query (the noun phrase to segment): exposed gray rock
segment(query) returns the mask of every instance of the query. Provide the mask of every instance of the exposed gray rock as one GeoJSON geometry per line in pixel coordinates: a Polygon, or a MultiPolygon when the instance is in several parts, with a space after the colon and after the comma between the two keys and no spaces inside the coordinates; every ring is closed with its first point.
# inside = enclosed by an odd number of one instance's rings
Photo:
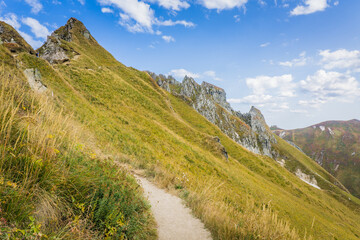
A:
{"type": "Polygon", "coordinates": [[[59,38],[56,34],[52,34],[54,35],[48,37],[46,42],[41,48],[41,52],[40,57],[46,60],[51,64],[56,63],[62,63],[69,60],[69,58],[66,53],[64,49],[61,46],[61,42],[59,38]]]}
{"type": "Polygon", "coordinates": [[[40,93],[44,92],[47,88],[41,81],[41,75],[40,71],[36,68],[30,68],[32,69],[28,69],[24,70],[24,74],[27,79],[30,86],[33,90],[40,93]]]}
{"type": "Polygon", "coordinates": [[[10,43],[16,44],[16,41],[12,38],[11,37],[10,43]]]}
{"type": "Polygon", "coordinates": [[[86,39],[90,39],[90,35],[91,36],[89,31],[86,29],[83,33],[83,34],[86,39]]]}
{"type": "Polygon", "coordinates": [[[277,157],[277,153],[274,152],[271,144],[277,142],[267,125],[263,116],[259,110],[253,107],[248,114],[241,114],[240,112],[234,111],[226,100],[226,94],[223,89],[206,82],[203,82],[200,86],[193,78],[185,76],[181,84],[170,76],[159,75],[149,72],[150,76],[155,80],[160,87],[173,94],[178,96],[185,97],[192,107],[212,123],[216,125],[227,135],[242,146],[255,153],[266,155],[272,157],[277,157]]]}
{"type": "Polygon", "coordinates": [[[302,149],[293,142],[288,140],[284,140],[294,147],[297,148],[297,149],[305,154],[302,149]]]}
{"type": "MultiPolygon", "coordinates": [[[[0,45],[4,44],[3,43],[1,36],[0,39],[0,45]]],[[[1,33],[0,32],[0,34],[1,34],[1,33]]]]}

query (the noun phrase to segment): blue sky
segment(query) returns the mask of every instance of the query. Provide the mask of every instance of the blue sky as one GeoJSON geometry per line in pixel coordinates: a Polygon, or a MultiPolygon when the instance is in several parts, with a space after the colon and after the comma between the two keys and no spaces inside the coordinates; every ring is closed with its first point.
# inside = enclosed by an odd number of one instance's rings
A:
{"type": "Polygon", "coordinates": [[[103,46],[121,62],[141,70],[149,70],[157,73],[170,74],[181,80],[185,74],[192,76],[198,82],[207,81],[225,89],[228,100],[235,109],[246,113],[253,104],[262,111],[269,125],[275,124],[286,129],[308,126],[326,120],[347,120],[355,118],[360,119],[360,1],[356,0],[167,0],[32,0],[0,0],[0,19],[13,25],[34,48],[40,47],[50,33],[65,24],[68,18],[75,17],[82,21],[98,41],[103,46]]]}

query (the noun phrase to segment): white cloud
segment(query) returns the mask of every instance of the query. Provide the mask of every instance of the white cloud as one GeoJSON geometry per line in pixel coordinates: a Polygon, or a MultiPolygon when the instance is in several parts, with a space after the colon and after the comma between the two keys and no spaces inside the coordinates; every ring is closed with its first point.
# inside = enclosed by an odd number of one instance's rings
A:
{"type": "Polygon", "coordinates": [[[314,13],[319,11],[323,11],[328,7],[327,0],[305,0],[304,5],[299,5],[290,12],[291,15],[305,15],[314,13]]]}
{"type": "Polygon", "coordinates": [[[239,8],[244,6],[247,2],[249,0],[200,0],[200,4],[201,4],[208,9],[215,9],[219,11],[226,9],[231,9],[237,7],[239,8]]]}
{"type": "Polygon", "coordinates": [[[152,0],[149,2],[157,2],[160,6],[170,10],[176,11],[180,11],[182,9],[186,9],[190,7],[190,4],[188,2],[179,0],[152,0]]]}
{"type": "Polygon", "coordinates": [[[171,21],[173,20],[167,20],[163,21],[155,20],[155,25],[162,26],[168,26],[183,25],[185,27],[194,27],[195,25],[194,23],[183,20],[171,21]]]}
{"type": "Polygon", "coordinates": [[[78,0],[81,5],[85,5],[85,0],[78,0]]]}
{"type": "Polygon", "coordinates": [[[336,72],[328,72],[323,69],[319,70],[313,75],[307,77],[306,80],[302,80],[300,83],[301,88],[307,93],[311,94],[314,99],[308,100],[303,100],[298,103],[304,105],[312,105],[316,107],[331,100],[336,99],[339,101],[351,101],[355,98],[360,96],[360,89],[359,83],[354,77],[347,74],[336,72]]]}
{"type": "Polygon", "coordinates": [[[203,73],[204,77],[208,77],[211,78],[216,81],[222,81],[224,80],[216,76],[216,72],[211,70],[208,71],[206,71],[203,73]]]}
{"type": "Polygon", "coordinates": [[[49,30],[43,25],[41,24],[35,19],[28,17],[27,18],[23,18],[22,21],[23,23],[31,28],[31,32],[38,38],[47,39],[45,38],[51,34],[49,30]]]}
{"type": "Polygon", "coordinates": [[[182,25],[186,27],[191,27],[195,26],[192,22],[188,22],[183,20],[173,21],[171,20],[161,21],[155,18],[154,10],[150,8],[150,5],[146,3],[139,0],[97,0],[104,8],[110,6],[114,7],[120,10],[119,18],[119,24],[125,27],[131,32],[147,32],[152,34],[156,33],[153,29],[153,25],[163,26],[167,26],[182,25]]]}
{"type": "Polygon", "coordinates": [[[123,11],[120,15],[120,19],[119,23],[125,27],[132,32],[153,32],[152,27],[154,20],[154,11],[150,7],[150,5],[138,0],[97,0],[103,6],[112,6],[117,8],[123,11]]]}
{"type": "Polygon", "coordinates": [[[168,43],[173,42],[175,42],[175,40],[172,36],[168,36],[164,35],[163,34],[162,39],[168,43]]]}
{"type": "Polygon", "coordinates": [[[305,66],[307,64],[307,60],[308,60],[306,56],[306,52],[303,52],[299,54],[299,58],[291,59],[293,60],[283,62],[279,62],[279,65],[288,67],[299,66],[305,66]]]}
{"type": "Polygon", "coordinates": [[[35,14],[39,13],[42,9],[43,7],[39,0],[25,0],[26,3],[32,8],[31,11],[31,12],[35,14]]]}
{"type": "Polygon", "coordinates": [[[331,52],[330,50],[324,50],[319,52],[319,55],[322,57],[321,62],[323,65],[325,69],[342,69],[357,70],[360,66],[360,51],[357,50],[349,51],[345,49],[342,49],[331,52]]]}
{"type": "Polygon", "coordinates": [[[10,25],[16,29],[18,29],[22,26],[21,25],[18,21],[18,18],[16,14],[12,13],[9,13],[4,16],[5,17],[0,17],[0,21],[2,21],[10,25]]]}
{"type": "Polygon", "coordinates": [[[262,44],[261,43],[260,47],[266,47],[270,45],[270,42],[267,42],[262,44]]]}
{"type": "Polygon", "coordinates": [[[168,74],[169,75],[171,75],[176,78],[181,79],[185,77],[186,76],[194,78],[194,79],[202,77],[200,75],[200,74],[190,72],[190,71],[183,69],[175,69],[171,70],[168,74]]]}
{"type": "Polygon", "coordinates": [[[335,1],[334,4],[334,6],[338,6],[339,5],[339,1],[335,1]]]}
{"type": "Polygon", "coordinates": [[[18,29],[19,34],[24,38],[27,43],[28,43],[35,49],[40,48],[38,47],[42,46],[43,42],[38,40],[35,40],[33,37],[26,33],[19,30],[18,29]]]}
{"type": "Polygon", "coordinates": [[[263,107],[265,106],[270,110],[268,111],[277,112],[283,111],[289,109],[289,104],[285,100],[289,97],[295,97],[295,89],[296,85],[293,81],[293,78],[291,74],[287,74],[279,76],[258,76],[254,78],[247,78],[246,83],[248,87],[253,93],[240,99],[229,99],[228,101],[231,103],[238,103],[251,105],[255,105],[259,107],[263,107]]]}
{"type": "Polygon", "coordinates": [[[240,16],[238,15],[234,15],[235,22],[240,22],[240,16]]]}
{"type": "Polygon", "coordinates": [[[285,75],[277,76],[263,76],[265,75],[258,76],[254,78],[247,78],[246,81],[247,86],[250,88],[255,95],[264,95],[270,90],[274,94],[274,90],[278,96],[283,97],[291,97],[295,96],[294,91],[294,87],[295,89],[296,85],[294,82],[293,84],[293,78],[291,74],[283,74],[285,75]]]}
{"type": "Polygon", "coordinates": [[[227,100],[230,103],[243,103],[251,105],[263,106],[265,102],[266,103],[270,102],[273,100],[273,96],[269,95],[265,95],[263,94],[261,95],[255,94],[251,95],[249,95],[243,98],[237,99],[232,98],[227,100]]]}
{"type": "Polygon", "coordinates": [[[111,8],[103,7],[102,9],[101,7],[101,12],[104,13],[113,13],[114,12],[111,8]]]}

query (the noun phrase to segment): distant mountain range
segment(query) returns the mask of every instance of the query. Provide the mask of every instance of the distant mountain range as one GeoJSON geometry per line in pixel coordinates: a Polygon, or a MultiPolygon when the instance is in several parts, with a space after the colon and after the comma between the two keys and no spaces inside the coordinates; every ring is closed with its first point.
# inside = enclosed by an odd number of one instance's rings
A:
{"type": "Polygon", "coordinates": [[[298,146],[308,155],[328,171],[339,179],[346,188],[355,196],[360,197],[360,121],[355,119],[347,121],[328,121],[324,122],[304,128],[291,130],[284,130],[275,126],[271,128],[277,135],[286,140],[292,142],[298,146]]]}

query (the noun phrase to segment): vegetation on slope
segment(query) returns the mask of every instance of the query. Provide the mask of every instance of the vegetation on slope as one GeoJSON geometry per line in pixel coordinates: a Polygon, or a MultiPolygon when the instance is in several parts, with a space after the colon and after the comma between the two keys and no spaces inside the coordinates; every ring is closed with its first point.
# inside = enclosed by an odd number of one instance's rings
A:
{"type": "Polygon", "coordinates": [[[0,219],[0,239],[155,239],[156,235],[152,218],[149,209],[149,205],[145,202],[134,178],[114,165],[113,161],[109,159],[100,159],[94,152],[91,134],[86,134],[86,130],[63,113],[54,103],[51,97],[35,95],[27,86],[21,73],[16,70],[14,59],[9,55],[4,47],[0,45],[0,50],[3,60],[0,72],[0,219]]]}
{"type": "Polygon", "coordinates": [[[309,158],[280,139],[278,148],[296,165],[319,175],[319,185],[323,190],[316,189],[306,184],[271,158],[253,154],[243,148],[228,137],[182,100],[160,89],[147,73],[122,65],[91,38],[87,39],[80,34],[72,34],[72,42],[62,41],[69,49],[73,49],[80,55],[62,64],[49,65],[46,61],[24,53],[17,57],[21,64],[21,70],[28,68],[38,68],[43,77],[43,81],[54,94],[53,101],[64,109],[65,114],[72,112],[83,128],[91,132],[95,139],[93,148],[102,150],[98,155],[109,156],[118,162],[124,162],[147,170],[147,174],[160,186],[177,191],[211,231],[215,239],[306,239],[311,235],[315,239],[358,239],[360,235],[360,216],[359,211],[360,201],[331,183],[331,176],[309,158]],[[229,155],[228,162],[224,157],[214,136],[218,136],[229,155]]]}
{"type": "Polygon", "coordinates": [[[330,121],[317,124],[303,129],[287,130],[276,130],[276,134],[282,134],[282,137],[287,140],[292,141],[302,149],[306,154],[310,156],[328,171],[332,174],[355,196],[360,198],[360,121],[356,120],[352,120],[348,121],[330,121]]]}

